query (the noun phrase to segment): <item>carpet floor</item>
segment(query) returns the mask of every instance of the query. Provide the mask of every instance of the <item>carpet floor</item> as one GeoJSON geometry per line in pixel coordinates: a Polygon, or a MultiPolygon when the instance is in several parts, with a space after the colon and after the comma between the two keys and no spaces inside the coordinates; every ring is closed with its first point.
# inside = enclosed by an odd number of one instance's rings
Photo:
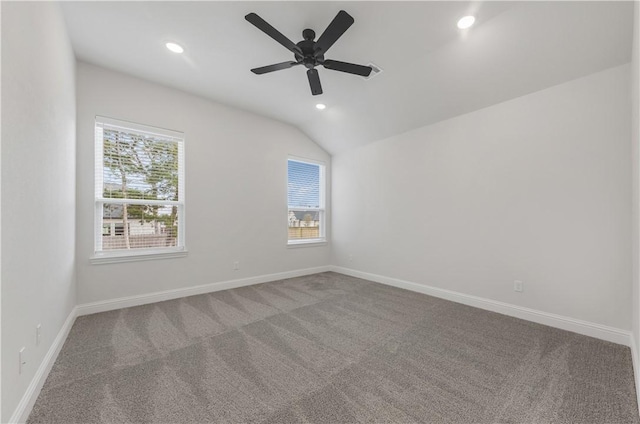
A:
{"type": "Polygon", "coordinates": [[[391,422],[396,423],[639,423],[630,350],[626,347],[424,295],[334,273],[324,273],[80,317],[76,320],[29,417],[28,423],[193,423],[222,422],[305,423],[391,422]]]}

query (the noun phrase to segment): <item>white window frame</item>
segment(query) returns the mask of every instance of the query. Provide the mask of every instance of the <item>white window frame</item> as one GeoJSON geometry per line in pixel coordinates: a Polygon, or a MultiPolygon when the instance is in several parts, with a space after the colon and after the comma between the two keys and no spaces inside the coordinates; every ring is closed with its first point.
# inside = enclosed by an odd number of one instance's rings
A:
{"type": "Polygon", "coordinates": [[[298,247],[324,245],[327,243],[326,235],[327,231],[326,225],[327,221],[326,216],[326,187],[327,183],[326,176],[326,164],[322,161],[289,155],[287,158],[287,189],[288,187],[288,167],[289,161],[315,165],[319,165],[319,197],[320,207],[316,208],[306,207],[302,208],[296,207],[290,207],[288,204],[288,189],[287,192],[287,214],[286,218],[287,232],[287,247],[298,247]],[[320,227],[319,237],[315,238],[293,240],[289,240],[288,233],[289,223],[288,216],[290,211],[317,211],[319,215],[320,227]]]}
{"type": "Polygon", "coordinates": [[[90,259],[91,264],[98,264],[182,257],[186,256],[187,252],[185,242],[185,135],[181,132],[134,123],[100,116],[96,116],[94,129],[95,164],[94,235],[94,252],[90,259]],[[105,198],[103,195],[104,191],[103,174],[104,170],[103,159],[104,126],[120,128],[124,130],[150,135],[154,135],[169,139],[178,143],[178,201],[105,198]],[[102,250],[103,207],[104,203],[142,204],[146,205],[153,204],[169,205],[178,207],[178,235],[175,247],[168,247],[107,250],[102,250]]]}

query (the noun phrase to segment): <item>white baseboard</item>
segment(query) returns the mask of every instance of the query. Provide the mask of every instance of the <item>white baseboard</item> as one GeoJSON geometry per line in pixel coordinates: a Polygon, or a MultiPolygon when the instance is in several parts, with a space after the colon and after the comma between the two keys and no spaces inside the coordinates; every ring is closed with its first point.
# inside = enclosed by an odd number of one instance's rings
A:
{"type": "Polygon", "coordinates": [[[332,266],[317,267],[264,275],[220,282],[184,288],[163,291],[140,295],[126,297],[103,301],[81,304],[77,306],[77,315],[79,316],[108,311],[179,298],[246,286],[324,272],[332,270],[332,266]]]}
{"type": "Polygon", "coordinates": [[[27,419],[33,407],[55,361],[72,327],[76,317],[76,308],[74,307],[68,316],[53,342],[42,361],[19,403],[9,421],[9,423],[24,423],[27,419]]]}
{"type": "Polygon", "coordinates": [[[630,340],[631,345],[630,346],[634,373],[637,402],[637,405],[640,413],[640,364],[638,354],[638,347],[633,333],[631,333],[630,340]]]}
{"type": "Polygon", "coordinates": [[[430,286],[365,272],[333,265],[332,270],[336,272],[388,285],[417,292],[479,308],[557,328],[627,346],[633,348],[630,331],[554,314],[488,299],[430,286]]]}

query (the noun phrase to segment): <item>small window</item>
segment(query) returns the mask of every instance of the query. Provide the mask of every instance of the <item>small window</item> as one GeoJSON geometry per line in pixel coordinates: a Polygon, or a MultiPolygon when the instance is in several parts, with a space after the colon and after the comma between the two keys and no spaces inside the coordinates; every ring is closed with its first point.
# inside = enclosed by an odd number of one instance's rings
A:
{"type": "Polygon", "coordinates": [[[319,242],[326,241],[325,208],[325,167],[322,163],[290,158],[288,164],[288,241],[289,245],[319,242]]]}
{"type": "Polygon", "coordinates": [[[95,245],[95,257],[148,255],[184,251],[184,137],[182,133],[104,118],[97,117],[95,127],[96,166],[95,185],[96,236],[95,245]]]}

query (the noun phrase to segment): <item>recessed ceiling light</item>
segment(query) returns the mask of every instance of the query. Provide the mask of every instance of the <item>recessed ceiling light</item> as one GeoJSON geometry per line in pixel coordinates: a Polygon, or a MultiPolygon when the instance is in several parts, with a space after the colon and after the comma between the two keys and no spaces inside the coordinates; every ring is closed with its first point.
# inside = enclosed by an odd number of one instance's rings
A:
{"type": "Polygon", "coordinates": [[[317,104],[316,103],[316,108],[320,110],[324,110],[326,107],[326,105],[321,103],[317,104]]]}
{"type": "Polygon", "coordinates": [[[167,42],[166,45],[167,49],[175,53],[183,53],[184,50],[183,47],[178,44],[171,42],[167,42]]]}
{"type": "Polygon", "coordinates": [[[475,16],[465,16],[460,19],[457,23],[458,28],[461,29],[466,29],[470,27],[474,24],[475,20],[475,16]]]}

